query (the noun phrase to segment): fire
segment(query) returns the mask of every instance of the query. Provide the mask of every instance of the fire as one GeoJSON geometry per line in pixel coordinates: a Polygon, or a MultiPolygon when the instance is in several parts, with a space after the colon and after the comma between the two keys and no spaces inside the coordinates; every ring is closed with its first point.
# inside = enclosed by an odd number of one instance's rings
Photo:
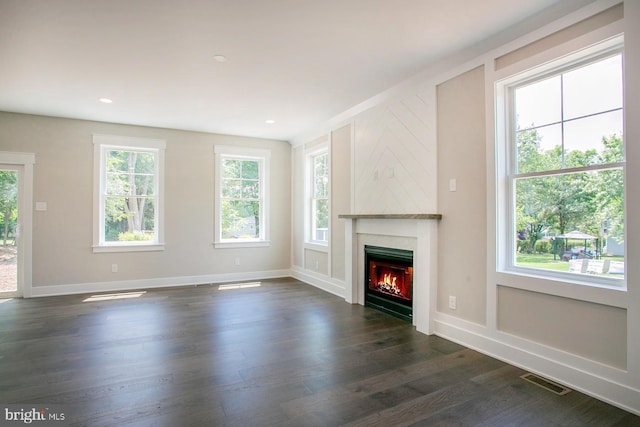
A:
{"type": "Polygon", "coordinates": [[[397,276],[393,275],[390,273],[385,273],[382,278],[382,280],[378,281],[378,287],[383,291],[394,294],[399,295],[403,292],[397,287],[397,276]]]}

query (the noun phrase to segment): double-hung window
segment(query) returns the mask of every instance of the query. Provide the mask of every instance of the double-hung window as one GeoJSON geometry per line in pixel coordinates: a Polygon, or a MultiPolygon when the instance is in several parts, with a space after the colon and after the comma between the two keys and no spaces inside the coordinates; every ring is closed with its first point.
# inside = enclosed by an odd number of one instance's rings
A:
{"type": "Polygon", "coordinates": [[[308,154],[308,162],[309,184],[308,188],[309,212],[309,230],[308,241],[311,243],[326,245],[329,239],[329,155],[326,147],[308,154]]]}
{"type": "Polygon", "coordinates": [[[508,206],[502,227],[509,249],[503,253],[505,266],[510,269],[533,272],[558,279],[614,284],[624,278],[624,170],[625,166],[623,128],[623,58],[621,46],[609,43],[607,47],[559,61],[508,79],[498,86],[505,102],[503,107],[505,131],[505,201],[508,206]]]}
{"type": "Polygon", "coordinates": [[[227,146],[215,146],[216,183],[216,207],[215,212],[216,218],[215,247],[262,246],[268,245],[269,227],[267,215],[268,211],[268,184],[270,151],[266,150],[227,146]]]}
{"type": "Polygon", "coordinates": [[[163,208],[163,171],[165,142],[160,140],[104,135],[94,135],[94,209],[95,213],[94,238],[94,252],[118,251],[163,250],[162,212],[163,208]]]}

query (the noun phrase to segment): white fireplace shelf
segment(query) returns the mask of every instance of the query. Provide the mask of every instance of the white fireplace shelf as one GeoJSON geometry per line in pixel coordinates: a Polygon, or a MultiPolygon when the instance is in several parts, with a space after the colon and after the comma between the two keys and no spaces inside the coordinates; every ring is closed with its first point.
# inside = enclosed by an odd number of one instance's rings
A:
{"type": "Polygon", "coordinates": [[[433,220],[439,220],[442,218],[442,214],[340,214],[337,218],[346,219],[410,219],[433,220]]]}

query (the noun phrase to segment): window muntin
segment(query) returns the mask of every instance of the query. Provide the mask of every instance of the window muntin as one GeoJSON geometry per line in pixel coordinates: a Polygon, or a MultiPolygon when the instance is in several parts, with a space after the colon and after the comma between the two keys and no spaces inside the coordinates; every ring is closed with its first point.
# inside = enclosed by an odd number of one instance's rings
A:
{"type": "Polygon", "coordinates": [[[624,175],[622,54],[618,51],[532,79],[510,85],[513,131],[511,138],[514,156],[509,179],[512,194],[513,266],[532,268],[551,274],[560,272],[582,273],[614,279],[624,279],[624,253],[618,252],[624,239],[624,175]],[[607,242],[616,247],[616,253],[609,253],[607,242]]]}
{"type": "Polygon", "coordinates": [[[222,194],[221,201],[222,207],[221,240],[252,239],[260,239],[262,195],[260,177],[261,161],[256,159],[243,159],[222,157],[222,194]]]}
{"type": "Polygon", "coordinates": [[[216,229],[215,242],[216,247],[260,246],[268,245],[268,184],[270,152],[266,150],[227,146],[215,146],[216,170],[216,204],[215,208],[216,222],[216,229]]]}
{"type": "MultiPolygon", "coordinates": [[[[513,87],[514,105],[514,115],[516,123],[517,155],[517,173],[537,172],[572,167],[567,163],[567,158],[573,150],[577,153],[602,154],[603,149],[602,138],[616,134],[622,136],[623,115],[622,54],[618,54],[562,72],[556,75],[513,87]],[[537,150],[546,155],[551,162],[531,163],[531,143],[538,144],[537,150]]],[[[603,158],[592,154],[589,164],[602,164],[603,158]]]]}
{"type": "Polygon", "coordinates": [[[96,228],[94,232],[94,251],[161,250],[163,245],[161,224],[162,206],[162,172],[164,160],[164,141],[104,135],[94,135],[96,166],[96,228]]]}
{"type": "Polygon", "coordinates": [[[156,191],[155,187],[156,177],[157,152],[144,151],[127,149],[108,148],[105,155],[106,182],[104,198],[104,243],[131,241],[157,241],[156,232],[155,197],[156,191]]]}
{"type": "Polygon", "coordinates": [[[311,179],[312,186],[311,191],[311,207],[310,211],[311,229],[310,241],[313,243],[327,244],[329,237],[329,173],[328,152],[325,150],[321,152],[311,155],[310,163],[312,176],[311,179]]]}

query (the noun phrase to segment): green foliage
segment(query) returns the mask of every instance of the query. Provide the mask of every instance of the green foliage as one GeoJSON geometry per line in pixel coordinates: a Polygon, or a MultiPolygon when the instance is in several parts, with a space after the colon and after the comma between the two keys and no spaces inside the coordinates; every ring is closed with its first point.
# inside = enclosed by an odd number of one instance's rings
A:
{"type": "MultiPolygon", "coordinates": [[[[593,189],[596,207],[599,214],[598,218],[607,230],[607,234],[611,236],[619,243],[624,243],[624,178],[622,169],[613,169],[600,172],[602,180],[609,184],[605,186],[595,186],[593,189]]],[[[616,135],[612,135],[602,140],[605,149],[600,156],[600,163],[607,163],[622,162],[624,159],[624,150],[621,136],[616,135]]]]}
{"type": "Polygon", "coordinates": [[[2,229],[1,227],[4,245],[7,245],[7,241],[10,233],[15,231],[15,227],[17,220],[18,211],[17,206],[17,195],[18,191],[17,182],[17,173],[14,171],[2,170],[0,173],[0,216],[2,224],[2,229]]]}
{"type": "MultiPolygon", "coordinates": [[[[573,230],[578,230],[602,238],[603,224],[608,224],[607,232],[621,240],[624,234],[623,179],[623,169],[608,169],[599,171],[577,172],[547,176],[536,176],[517,179],[515,184],[516,202],[515,210],[517,231],[525,236],[525,240],[518,240],[517,249],[519,253],[550,252],[544,242],[540,241],[545,235],[561,235],[573,230]]],[[[585,151],[573,150],[563,153],[560,145],[544,151],[541,147],[541,138],[535,129],[518,132],[517,146],[518,154],[518,173],[524,173],[563,169],[618,162],[623,161],[623,145],[622,138],[615,134],[603,138],[601,150],[590,149],[585,151]]]]}
{"type": "Polygon", "coordinates": [[[153,240],[154,236],[151,234],[139,232],[134,232],[129,231],[125,232],[118,233],[118,241],[144,241],[153,240]]]}
{"type": "Polygon", "coordinates": [[[105,237],[107,241],[121,240],[118,236],[122,233],[140,233],[154,230],[155,216],[155,209],[153,195],[155,184],[155,154],[151,152],[130,150],[114,150],[108,152],[106,159],[105,237]]]}
{"type": "Polygon", "coordinates": [[[552,247],[551,243],[547,240],[540,240],[536,242],[534,250],[535,252],[540,254],[545,253],[551,253],[552,251],[552,247]]]}
{"type": "Polygon", "coordinates": [[[517,253],[527,253],[527,252],[529,248],[529,241],[527,240],[517,240],[517,249],[516,247],[517,253]]]}
{"type": "Polygon", "coordinates": [[[222,164],[222,198],[221,202],[222,214],[221,235],[222,239],[251,238],[258,238],[260,234],[260,162],[256,160],[232,159],[223,159],[222,164]]]}
{"type": "Polygon", "coordinates": [[[248,201],[230,200],[222,199],[222,238],[226,239],[241,238],[258,238],[260,229],[259,216],[260,218],[260,207],[258,201],[248,201]]]}
{"type": "Polygon", "coordinates": [[[314,199],[315,223],[314,225],[316,229],[328,228],[329,220],[328,187],[329,189],[329,175],[328,154],[325,153],[314,157],[313,160],[314,173],[313,177],[314,181],[313,195],[314,199]]]}

